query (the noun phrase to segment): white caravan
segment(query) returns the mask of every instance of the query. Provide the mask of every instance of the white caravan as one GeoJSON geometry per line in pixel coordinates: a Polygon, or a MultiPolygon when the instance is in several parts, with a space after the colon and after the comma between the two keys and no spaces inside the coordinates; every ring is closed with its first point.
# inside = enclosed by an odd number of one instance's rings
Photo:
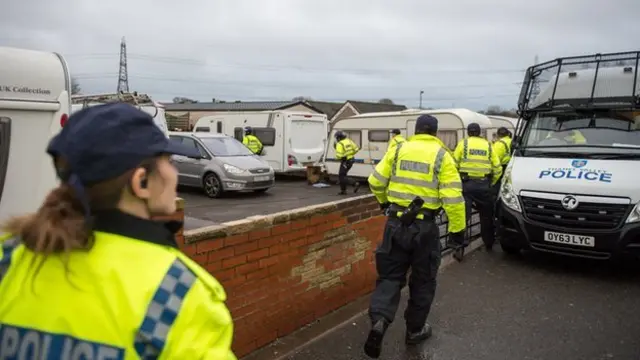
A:
{"type": "Polygon", "coordinates": [[[504,127],[508,129],[513,134],[515,134],[515,130],[517,126],[518,119],[516,118],[502,116],[492,115],[486,115],[490,120],[492,124],[491,129],[488,130],[487,134],[487,138],[493,141],[497,140],[497,131],[500,127],[504,127]]]}
{"type": "Polygon", "coordinates": [[[60,54],[4,47],[0,47],[0,115],[0,221],[4,221],[9,217],[35,211],[47,195],[58,183],[52,161],[46,150],[49,140],[58,133],[67,120],[70,112],[70,94],[71,82],[67,64],[60,54]]]}
{"type": "Polygon", "coordinates": [[[161,104],[152,100],[148,95],[135,92],[133,93],[120,93],[93,95],[76,95],[72,96],[72,113],[73,113],[85,107],[98,105],[113,102],[124,102],[135,106],[152,116],[156,125],[162,130],[164,134],[168,137],[168,125],[165,116],[165,107],[161,104]]]}
{"type": "Polygon", "coordinates": [[[438,136],[446,146],[453,150],[460,139],[466,138],[466,126],[474,122],[479,124],[483,132],[483,137],[487,136],[486,132],[491,126],[491,122],[487,116],[478,113],[467,109],[456,109],[422,110],[411,109],[395,112],[367,113],[338,120],[334,125],[331,132],[331,144],[327,146],[324,164],[326,172],[330,175],[338,175],[340,161],[336,159],[334,145],[336,132],[341,131],[354,141],[361,149],[355,158],[354,164],[348,175],[359,178],[367,178],[376,165],[383,157],[388,147],[391,129],[400,129],[402,135],[407,138],[414,135],[415,125],[417,117],[422,114],[429,114],[435,116],[438,120],[438,136]]]}
{"type": "Polygon", "coordinates": [[[607,259],[628,254],[640,255],[640,188],[637,183],[640,176],[640,81],[638,74],[639,52],[607,54],[562,58],[530,67],[527,71],[519,101],[522,135],[514,144],[514,154],[505,172],[500,191],[500,204],[497,214],[503,251],[517,254],[522,248],[565,255],[598,259],[607,259]]]}
{"type": "Polygon", "coordinates": [[[254,135],[258,137],[264,146],[264,152],[262,156],[277,173],[296,172],[307,169],[305,167],[319,164],[327,144],[327,130],[328,122],[327,115],[302,112],[274,111],[257,111],[253,112],[225,112],[200,118],[194,126],[194,132],[208,132],[223,133],[242,141],[244,136],[243,127],[248,126],[253,127],[254,135]]]}

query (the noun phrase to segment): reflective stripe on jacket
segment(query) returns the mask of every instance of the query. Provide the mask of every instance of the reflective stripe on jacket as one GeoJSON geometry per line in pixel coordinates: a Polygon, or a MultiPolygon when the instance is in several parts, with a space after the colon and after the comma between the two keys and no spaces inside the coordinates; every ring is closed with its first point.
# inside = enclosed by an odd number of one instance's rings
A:
{"type": "Polygon", "coordinates": [[[22,245],[17,237],[6,235],[0,238],[0,353],[4,358],[15,359],[29,349],[37,349],[39,355],[32,353],[33,358],[54,359],[211,359],[237,360],[231,350],[233,328],[231,315],[224,303],[226,296],[224,289],[211,275],[177,249],[119,235],[95,231],[95,245],[88,251],[74,251],[68,254],[54,254],[43,258],[22,245]],[[63,261],[68,261],[66,268],[63,261]]]}
{"type": "Polygon", "coordinates": [[[472,136],[459,142],[454,151],[454,157],[458,165],[458,169],[461,174],[466,174],[472,178],[480,178],[489,176],[493,185],[499,180],[502,173],[502,169],[501,164],[495,152],[492,151],[492,146],[489,141],[483,138],[475,136],[472,136]]]}
{"type": "Polygon", "coordinates": [[[263,146],[261,142],[256,136],[249,134],[250,135],[245,135],[242,142],[249,150],[255,154],[259,154],[260,153],[263,146]]]}
{"type": "Polygon", "coordinates": [[[496,141],[493,145],[494,154],[495,153],[500,161],[501,165],[507,165],[511,158],[511,151],[512,139],[508,136],[504,136],[496,141]]]}
{"type": "Polygon", "coordinates": [[[462,232],[466,224],[464,199],[462,195],[462,189],[461,180],[454,161],[452,157],[437,138],[430,135],[419,134],[412,137],[407,141],[399,144],[394,152],[387,152],[368,179],[369,184],[372,192],[380,203],[390,202],[405,207],[418,195],[425,201],[423,208],[435,210],[442,208],[446,211],[449,222],[449,232],[462,232]]]}
{"type": "Polygon", "coordinates": [[[360,150],[356,143],[349,138],[345,138],[336,144],[336,158],[340,160],[349,160],[354,158],[356,153],[360,150]]]}
{"type": "Polygon", "coordinates": [[[400,135],[397,135],[390,139],[389,144],[387,150],[387,152],[391,151],[395,151],[395,149],[399,143],[407,142],[406,141],[406,139],[400,135]]]}

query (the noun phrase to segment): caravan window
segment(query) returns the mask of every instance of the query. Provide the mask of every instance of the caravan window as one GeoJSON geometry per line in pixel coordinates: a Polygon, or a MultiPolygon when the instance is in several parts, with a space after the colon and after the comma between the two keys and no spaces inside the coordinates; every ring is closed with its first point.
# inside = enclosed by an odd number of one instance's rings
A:
{"type": "Polygon", "coordinates": [[[252,127],[255,136],[260,140],[264,147],[265,146],[274,146],[275,144],[276,136],[276,132],[274,128],[256,127],[252,127]]]}
{"type": "Polygon", "coordinates": [[[362,146],[362,134],[361,130],[343,130],[343,131],[347,137],[348,137],[357,144],[357,145],[360,149],[362,146]]]}
{"type": "Polygon", "coordinates": [[[454,150],[457,144],[458,140],[456,131],[448,130],[444,131],[439,131],[437,132],[437,136],[449,149],[454,150]]]}
{"type": "Polygon", "coordinates": [[[222,123],[223,122],[219,121],[217,123],[217,133],[222,133],[222,123]]]}
{"type": "Polygon", "coordinates": [[[368,130],[368,138],[369,142],[388,142],[390,138],[390,132],[386,130],[368,130]]]}
{"type": "Polygon", "coordinates": [[[210,132],[210,128],[208,127],[196,127],[195,130],[195,132],[210,132]]]}
{"type": "Polygon", "coordinates": [[[10,147],[11,131],[11,119],[6,117],[0,117],[0,200],[2,196],[8,164],[10,147]]]}
{"type": "Polygon", "coordinates": [[[237,127],[235,128],[234,129],[234,138],[242,143],[244,135],[244,131],[242,127],[237,127]]]}

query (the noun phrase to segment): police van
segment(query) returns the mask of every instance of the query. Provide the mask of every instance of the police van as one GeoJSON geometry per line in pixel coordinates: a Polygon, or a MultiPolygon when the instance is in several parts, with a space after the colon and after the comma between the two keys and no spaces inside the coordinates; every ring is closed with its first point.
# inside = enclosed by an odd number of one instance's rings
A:
{"type": "Polygon", "coordinates": [[[4,47],[0,47],[0,124],[0,222],[11,216],[19,215],[36,210],[50,190],[57,185],[57,179],[51,158],[46,154],[46,148],[50,139],[61,130],[68,118],[70,111],[70,96],[71,82],[67,64],[60,54],[4,47]]]}
{"type": "Polygon", "coordinates": [[[414,135],[416,119],[423,114],[430,114],[438,119],[438,138],[452,151],[459,141],[467,136],[466,131],[467,125],[474,122],[479,124],[482,130],[482,137],[487,137],[492,124],[487,116],[467,109],[458,108],[454,109],[424,110],[414,109],[392,112],[369,113],[356,115],[338,120],[333,126],[331,133],[330,144],[326,149],[324,165],[326,172],[330,175],[338,175],[340,162],[335,156],[335,133],[340,130],[359,146],[361,150],[355,157],[353,166],[349,173],[349,176],[362,179],[366,179],[372,172],[376,164],[380,162],[386,153],[389,143],[391,129],[399,129],[403,137],[408,138],[414,135]]]}
{"type": "Polygon", "coordinates": [[[640,255],[640,185],[640,114],[638,66],[640,51],[561,58],[530,67],[527,71],[518,104],[521,116],[517,133],[522,134],[514,144],[513,156],[506,169],[500,190],[500,203],[497,214],[502,247],[505,252],[513,254],[525,249],[596,259],[607,259],[626,254],[640,255]]]}

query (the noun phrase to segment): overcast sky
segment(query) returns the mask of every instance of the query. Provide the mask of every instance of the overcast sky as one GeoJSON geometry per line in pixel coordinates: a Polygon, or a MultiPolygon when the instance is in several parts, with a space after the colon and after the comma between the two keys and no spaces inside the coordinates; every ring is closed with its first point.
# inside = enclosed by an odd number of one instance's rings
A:
{"type": "Polygon", "coordinates": [[[440,1],[408,0],[242,0],[192,0],[181,2],[165,0],[20,0],[6,0],[7,4],[0,13],[0,46],[15,46],[60,52],[65,56],[84,93],[114,92],[117,88],[120,37],[126,36],[130,89],[148,93],[158,100],[170,100],[177,95],[207,101],[213,98],[225,100],[288,100],[296,96],[308,96],[316,100],[341,101],[346,99],[372,101],[387,97],[411,107],[418,106],[420,89],[424,90],[423,105],[430,107],[467,107],[478,110],[494,104],[509,108],[515,107],[524,69],[532,64],[537,54],[541,62],[562,56],[601,52],[638,50],[640,0],[535,0],[460,0],[440,1]]]}

